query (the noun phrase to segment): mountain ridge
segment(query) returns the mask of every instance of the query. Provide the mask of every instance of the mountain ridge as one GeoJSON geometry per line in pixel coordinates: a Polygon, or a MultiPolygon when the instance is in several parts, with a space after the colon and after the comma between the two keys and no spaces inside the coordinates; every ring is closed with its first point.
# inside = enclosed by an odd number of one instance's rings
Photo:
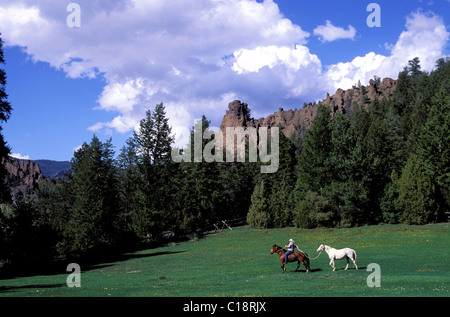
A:
{"type": "Polygon", "coordinates": [[[275,127],[281,124],[284,135],[289,138],[295,135],[301,134],[309,128],[317,112],[318,106],[320,103],[330,108],[332,117],[339,111],[345,114],[351,112],[355,104],[367,106],[376,99],[388,98],[393,95],[397,85],[397,81],[390,78],[384,78],[383,81],[371,79],[368,86],[357,85],[350,89],[344,90],[340,88],[336,90],[335,94],[331,96],[328,92],[325,98],[317,104],[308,103],[302,109],[294,110],[285,110],[280,107],[277,112],[264,118],[257,119],[250,117],[250,110],[247,104],[237,100],[230,102],[225,115],[222,120],[220,128],[225,136],[227,127],[275,127]]]}
{"type": "Polygon", "coordinates": [[[37,160],[31,160],[39,165],[41,169],[43,175],[48,178],[56,178],[60,177],[65,173],[69,172],[71,168],[71,164],[70,161],[60,161],[45,159],[39,159],[37,160]]]}

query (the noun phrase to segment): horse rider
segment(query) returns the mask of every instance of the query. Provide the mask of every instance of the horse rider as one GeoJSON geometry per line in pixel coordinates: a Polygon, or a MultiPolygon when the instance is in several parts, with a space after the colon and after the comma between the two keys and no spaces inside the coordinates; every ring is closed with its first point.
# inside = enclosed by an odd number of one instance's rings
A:
{"type": "Polygon", "coordinates": [[[294,252],[294,248],[298,248],[296,249],[301,252],[301,251],[297,245],[295,243],[293,239],[289,239],[289,244],[284,246],[287,248],[288,248],[288,250],[285,254],[285,263],[283,264],[287,264],[288,262],[288,255],[294,252]]]}

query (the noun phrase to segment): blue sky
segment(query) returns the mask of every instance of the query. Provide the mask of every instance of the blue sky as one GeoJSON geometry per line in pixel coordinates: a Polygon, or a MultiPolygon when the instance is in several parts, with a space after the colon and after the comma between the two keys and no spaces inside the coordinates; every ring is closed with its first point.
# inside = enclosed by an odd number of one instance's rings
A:
{"type": "Polygon", "coordinates": [[[278,107],[291,108],[302,107],[303,103],[323,99],[327,91],[332,95],[337,88],[348,88],[359,80],[364,84],[375,75],[395,78],[411,57],[420,56],[423,69],[430,71],[439,57],[450,56],[449,38],[450,2],[446,0],[405,0],[391,1],[333,0],[311,1],[285,0],[264,1],[238,0],[215,1],[207,0],[119,0],[77,1],[81,9],[81,24],[79,28],[69,28],[66,22],[69,13],[65,10],[70,1],[64,1],[0,0],[0,31],[5,42],[5,68],[8,77],[6,89],[13,108],[11,119],[3,126],[5,137],[15,156],[36,159],[70,160],[74,150],[84,142],[89,142],[94,133],[104,140],[112,136],[117,154],[146,111],[160,102],[164,102],[178,145],[184,145],[194,120],[204,114],[218,127],[228,104],[235,99],[248,103],[255,118],[277,112],[278,107]],[[367,5],[373,1],[381,7],[381,27],[369,27],[366,22],[368,16],[367,5]]]}

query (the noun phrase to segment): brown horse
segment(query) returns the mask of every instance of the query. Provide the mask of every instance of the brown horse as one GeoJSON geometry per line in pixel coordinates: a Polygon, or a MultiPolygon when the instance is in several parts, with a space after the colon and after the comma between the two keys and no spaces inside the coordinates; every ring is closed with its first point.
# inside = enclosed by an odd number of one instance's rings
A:
{"type": "MultiPolygon", "coordinates": [[[[309,273],[310,271],[309,259],[307,255],[302,251],[303,252],[299,252],[295,252],[288,255],[288,263],[297,261],[297,266],[296,270],[297,272],[299,267],[301,262],[306,268],[306,272],[309,273]]],[[[270,252],[272,254],[276,252],[280,258],[282,271],[283,274],[286,270],[284,261],[285,259],[285,255],[286,251],[282,248],[275,244],[272,248],[270,252]]]]}

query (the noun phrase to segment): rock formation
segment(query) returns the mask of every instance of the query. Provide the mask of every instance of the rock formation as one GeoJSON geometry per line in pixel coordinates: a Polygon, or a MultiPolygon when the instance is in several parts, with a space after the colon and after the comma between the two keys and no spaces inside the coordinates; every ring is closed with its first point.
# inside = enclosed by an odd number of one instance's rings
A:
{"type": "Polygon", "coordinates": [[[2,161],[7,171],[6,182],[10,189],[13,200],[17,201],[22,199],[23,193],[32,194],[36,189],[38,184],[44,181],[45,179],[38,164],[29,160],[20,160],[10,157],[7,159],[2,161]]]}
{"type": "MultiPolygon", "coordinates": [[[[221,124],[220,128],[225,136],[225,127],[274,127],[281,125],[282,131],[286,137],[301,134],[309,128],[317,112],[318,104],[308,104],[302,109],[285,111],[282,107],[275,113],[266,118],[256,119],[250,117],[248,105],[238,100],[229,103],[228,108],[221,124]]],[[[332,117],[338,111],[345,114],[351,112],[354,104],[368,106],[370,102],[376,99],[389,98],[395,90],[397,82],[389,78],[385,78],[378,84],[373,80],[369,80],[369,86],[357,88],[356,87],[347,90],[339,89],[331,96],[327,93],[326,98],[320,102],[331,109],[332,117]]]]}

